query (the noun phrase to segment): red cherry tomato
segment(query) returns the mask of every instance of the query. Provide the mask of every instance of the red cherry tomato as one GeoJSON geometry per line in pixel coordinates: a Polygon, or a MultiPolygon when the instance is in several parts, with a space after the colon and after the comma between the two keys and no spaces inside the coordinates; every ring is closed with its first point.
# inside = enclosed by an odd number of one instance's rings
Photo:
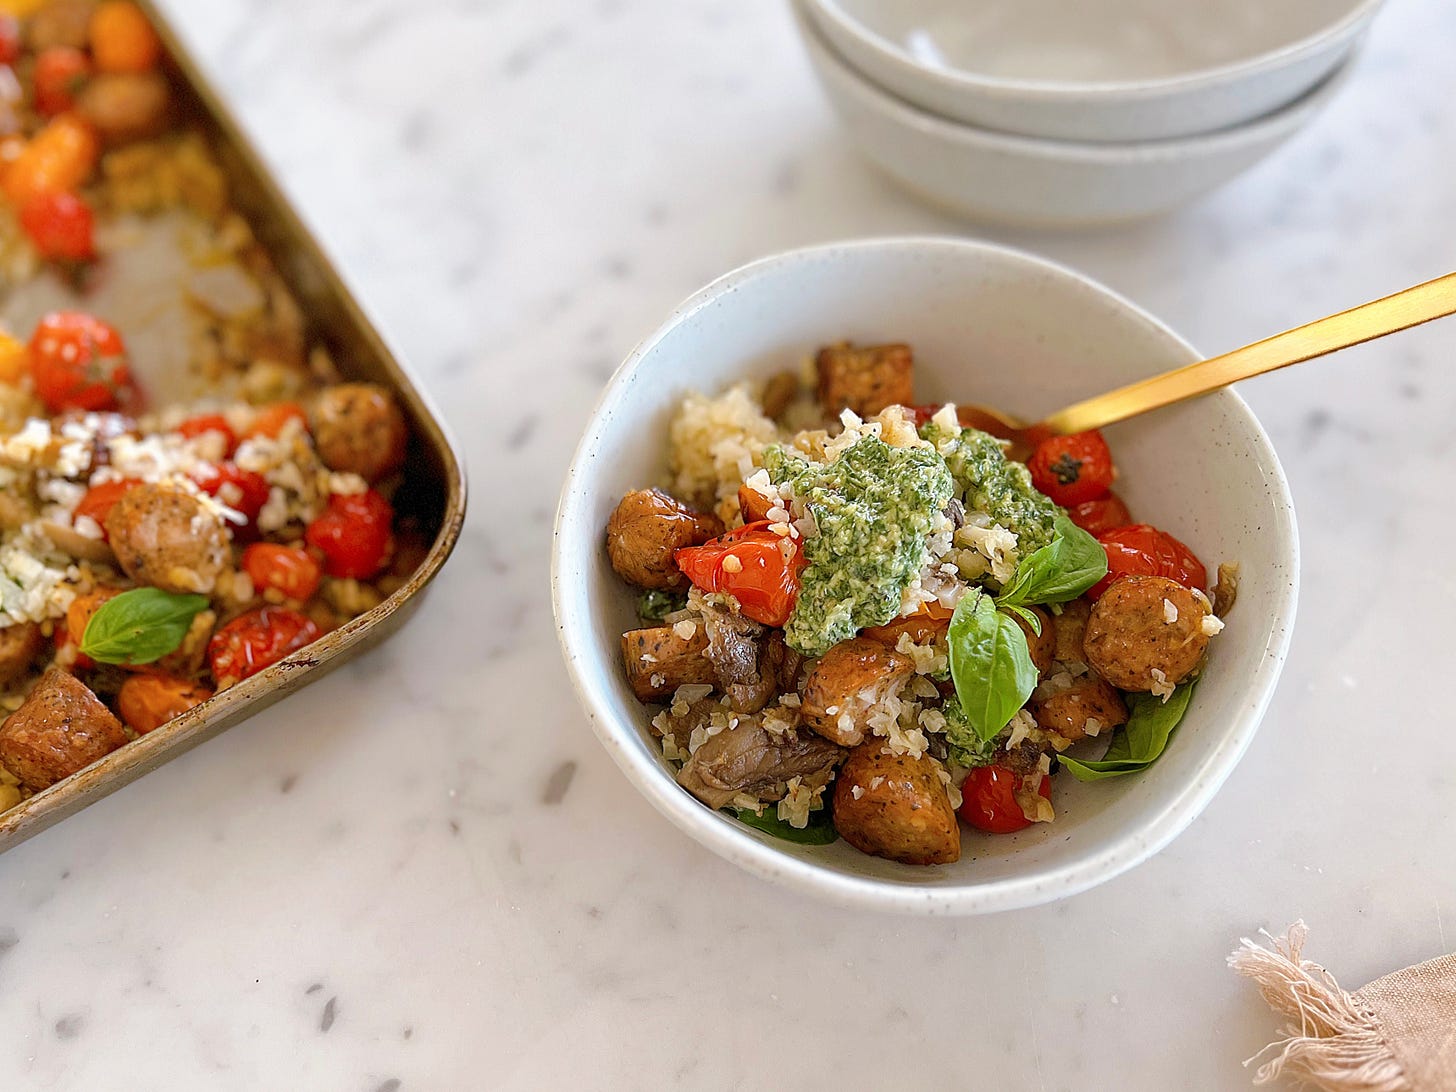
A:
{"type": "Polygon", "coordinates": [[[1068,515],[1074,524],[1095,537],[1112,530],[1130,525],[1132,517],[1125,503],[1115,494],[1109,493],[1107,497],[1083,502],[1068,508],[1068,515]]]}
{"type": "Polygon", "coordinates": [[[1114,580],[1123,575],[1156,575],[1171,579],[1191,589],[1205,590],[1207,586],[1207,570],[1188,546],[1167,533],[1145,524],[1137,524],[1111,530],[1097,537],[1108,557],[1108,574],[1087,593],[1092,599],[1098,598],[1114,580]]]}
{"type": "Polygon", "coordinates": [[[253,543],[243,553],[242,563],[256,590],[275,589],[288,598],[302,601],[311,598],[317,589],[321,578],[321,570],[317,561],[306,550],[270,543],[253,543]]]}
{"type": "Polygon", "coordinates": [[[292,402],[279,402],[263,408],[243,434],[244,439],[255,437],[277,438],[289,421],[298,420],[306,425],[307,415],[302,406],[292,402]]]}
{"type": "MultiPolygon", "coordinates": [[[[1004,766],[990,765],[972,769],[961,787],[963,801],[958,813],[963,821],[979,830],[996,834],[1011,833],[1031,826],[1015,796],[1015,791],[1020,782],[1020,776],[1004,766]]],[[[1039,795],[1050,800],[1051,778],[1043,777],[1038,788],[1039,795]]]]}
{"type": "Polygon", "coordinates": [[[237,438],[226,417],[220,414],[206,414],[191,418],[178,425],[175,431],[190,439],[195,439],[212,432],[219,434],[224,439],[224,458],[231,456],[237,445],[237,438]]]}
{"type": "Polygon", "coordinates": [[[332,577],[370,579],[384,567],[390,549],[393,508],[378,493],[370,490],[360,494],[330,496],[326,510],[305,529],[305,541],[324,554],[326,573],[332,577]]]}
{"type": "Polygon", "coordinates": [[[72,408],[93,412],[113,410],[136,397],[122,339],[113,327],[83,312],[55,312],[44,317],[37,326],[29,344],[30,365],[36,393],[53,415],[72,408]]]}
{"type": "Polygon", "coordinates": [[[64,45],[44,49],[36,58],[33,71],[33,101],[37,112],[46,117],[51,117],[73,109],[76,96],[90,74],[91,66],[85,52],[64,45]]]}
{"type": "Polygon", "coordinates": [[[21,27],[17,17],[7,13],[0,13],[0,65],[13,65],[21,55],[21,27]]]}
{"type": "Polygon", "coordinates": [[[35,195],[24,204],[19,212],[21,225],[43,258],[48,260],[84,262],[95,259],[94,218],[91,208],[85,201],[69,192],[48,192],[35,195]]]}
{"type": "Polygon", "coordinates": [[[294,610],[275,606],[264,606],[249,610],[219,628],[209,642],[208,654],[213,676],[220,687],[248,678],[319,637],[322,631],[315,622],[294,610]]]}
{"type": "Polygon", "coordinates": [[[1065,506],[1072,506],[1108,495],[1114,476],[1111,453],[1100,432],[1094,431],[1064,436],[1055,436],[1038,443],[1028,462],[1033,485],[1056,503],[1065,506]]]}
{"type": "Polygon", "coordinates": [[[193,473],[193,479],[202,490],[244,516],[247,522],[241,527],[233,525],[234,537],[246,537],[257,534],[256,521],[270,494],[270,485],[261,474],[238,467],[235,463],[225,461],[217,464],[209,464],[193,473]]]}
{"type": "Polygon", "coordinates": [[[679,549],[674,554],[675,562],[694,584],[704,591],[729,593],[736,598],[744,616],[770,626],[783,626],[790,618],[799,593],[800,575],[807,561],[798,545],[770,531],[768,521],[759,521],[735,530],[700,546],[679,549]],[[791,552],[787,557],[783,543],[787,544],[791,552]]]}
{"type": "Polygon", "coordinates": [[[115,503],[130,489],[141,483],[133,479],[121,479],[106,482],[93,486],[86,492],[74,510],[73,519],[85,516],[94,520],[102,529],[103,540],[107,540],[108,536],[105,530],[105,521],[115,503]]]}

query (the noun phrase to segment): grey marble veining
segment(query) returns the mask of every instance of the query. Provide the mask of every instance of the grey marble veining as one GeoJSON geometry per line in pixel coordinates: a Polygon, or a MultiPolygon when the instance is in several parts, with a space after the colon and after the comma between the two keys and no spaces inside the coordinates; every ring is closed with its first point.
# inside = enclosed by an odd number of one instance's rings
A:
{"type": "Polygon", "coordinates": [[[1456,10],[1442,0],[1392,0],[1350,86],[1314,127],[1232,186],[1172,218],[1116,230],[1065,236],[968,227],[922,209],[853,157],[811,80],[783,6],[722,1],[599,3],[173,0],[167,4],[301,205],[454,422],[468,454],[474,504],[457,554],[406,631],[375,652],[0,859],[0,1051],[14,1088],[324,1088],[382,1092],[445,1088],[877,1088],[902,1085],[1046,1090],[1242,1088],[1241,1062],[1267,1040],[1271,1022],[1221,960],[1240,935],[1307,916],[1315,950],[1351,984],[1448,949],[1456,935],[1456,737],[1427,669],[1442,670],[1456,583],[1449,561],[1456,327],[1438,325],[1249,384],[1245,392],[1281,450],[1299,504],[1306,572],[1294,652],[1262,734],[1206,815],[1150,864],[1068,903],[981,920],[911,921],[833,909],[768,886],[719,861],[658,818],[598,749],[569,691],[555,645],[547,594],[549,527],[561,475],[598,390],[619,359],[693,289],[742,261],[785,247],[861,234],[967,232],[1030,247],[1107,280],[1212,353],[1453,268],[1456,10]]]}

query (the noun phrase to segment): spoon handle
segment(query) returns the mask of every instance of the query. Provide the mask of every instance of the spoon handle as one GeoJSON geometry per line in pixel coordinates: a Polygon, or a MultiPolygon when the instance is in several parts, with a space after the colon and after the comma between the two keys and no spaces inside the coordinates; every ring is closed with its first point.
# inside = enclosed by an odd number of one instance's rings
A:
{"type": "Polygon", "coordinates": [[[1099,428],[1160,407],[1188,399],[1250,377],[1260,375],[1456,313],[1456,273],[1451,273],[1383,298],[1298,327],[1209,359],[1140,381],[1067,407],[1046,418],[1040,425],[1057,435],[1099,428]]]}

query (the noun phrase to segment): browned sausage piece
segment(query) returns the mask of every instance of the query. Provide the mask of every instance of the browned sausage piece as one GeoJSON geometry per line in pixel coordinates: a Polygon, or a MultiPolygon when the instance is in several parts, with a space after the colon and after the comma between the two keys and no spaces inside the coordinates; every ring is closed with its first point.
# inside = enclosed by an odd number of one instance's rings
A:
{"type": "Polygon", "coordinates": [[[877,739],[853,749],[836,779],[833,818],[836,830],[847,842],[866,854],[916,865],[943,864],[960,859],[960,833],[955,813],[934,761],[928,755],[917,758],[885,752],[877,739]]]}
{"type": "Polygon", "coordinates": [[[94,127],[104,142],[115,145],[146,139],[157,135],[167,127],[170,119],[170,85],[161,73],[153,71],[140,73],[104,73],[93,76],[77,96],[76,107],[79,114],[94,127]]]}
{"type": "Polygon", "coordinates": [[[614,570],[627,581],[642,587],[669,590],[686,588],[689,582],[672,558],[677,549],[701,544],[724,533],[723,523],[714,516],[694,510],[656,488],[629,492],[619,503],[608,522],[606,531],[608,554],[614,570]]]}
{"type": "Polygon", "coordinates": [[[1091,602],[1084,597],[1062,604],[1061,613],[1053,617],[1052,626],[1055,638],[1054,659],[1064,663],[1084,663],[1083,643],[1086,624],[1091,608],[1091,602]]]}
{"type": "Polygon", "coordinates": [[[816,785],[822,785],[843,754],[843,750],[812,734],[794,732],[778,735],[766,731],[759,716],[731,717],[732,726],[711,736],[690,756],[677,775],[682,786],[713,809],[724,807],[742,793],[766,801],[782,797],[781,784],[797,775],[816,785]]]}
{"type": "Polygon", "coordinates": [[[1058,734],[1074,743],[1088,735],[1097,736],[1127,722],[1128,711],[1120,693],[1102,678],[1089,674],[1078,679],[1067,689],[1045,698],[1032,702],[1031,709],[1039,727],[1058,734]]]}
{"type": "Polygon", "coordinates": [[[381,386],[365,383],[346,383],[328,387],[319,394],[312,407],[310,426],[320,458],[327,466],[336,471],[357,473],[367,481],[374,482],[399,469],[405,458],[408,430],[403,416],[391,393],[381,386]]]}
{"type": "Polygon", "coordinates": [[[805,724],[823,737],[843,746],[855,746],[863,742],[869,732],[868,715],[874,706],[899,689],[914,673],[914,660],[878,641],[860,636],[840,643],[830,648],[810,670],[805,682],[802,697],[802,713],[805,724]]]}
{"type": "Polygon", "coordinates": [[[856,348],[846,342],[821,348],[816,357],[819,399],[826,413],[836,415],[846,407],[862,417],[872,416],[892,404],[912,404],[913,362],[912,351],[907,344],[893,344],[856,348]]]}
{"type": "Polygon", "coordinates": [[[630,686],[640,701],[647,702],[658,701],[670,696],[679,686],[690,684],[713,684],[717,681],[714,667],[705,654],[708,644],[708,637],[704,626],[695,623],[692,635],[684,638],[671,626],[629,631],[622,635],[621,642],[624,665],[630,686]]]}
{"type": "Polygon", "coordinates": [[[780,419],[800,392],[799,376],[791,370],[777,373],[769,378],[764,387],[761,402],[764,415],[775,420],[780,419]]]}
{"type": "Polygon", "coordinates": [[[1202,631],[1202,620],[1210,614],[1206,602],[1173,580],[1158,576],[1128,575],[1115,580],[1092,607],[1084,638],[1085,661],[1100,675],[1122,690],[1145,692],[1181,683],[1198,665],[1206,652],[1209,638],[1202,631]]]}
{"type": "Polygon", "coordinates": [[[31,16],[27,28],[27,41],[31,49],[37,53],[50,48],[61,46],[84,50],[88,47],[90,19],[96,6],[95,0],[50,0],[31,16]]]}
{"type": "Polygon", "coordinates": [[[1033,606],[1024,608],[1037,616],[1041,624],[1041,634],[1036,634],[1024,619],[1013,611],[1012,616],[1025,635],[1031,659],[1041,675],[1045,675],[1050,669],[1055,659],[1056,647],[1056,636],[1049,614],[1041,608],[1033,606]]]}
{"type": "Polygon", "coordinates": [[[86,767],[128,742],[120,722],[85,685],[63,670],[52,667],[42,677],[20,708],[0,726],[0,762],[29,789],[39,791],[86,767]]]}
{"type": "Polygon", "coordinates": [[[221,572],[227,567],[231,557],[229,538],[220,518],[207,509],[196,497],[175,488],[154,484],[143,484],[127,490],[113,506],[105,521],[108,538],[124,571],[139,584],[151,585],[172,593],[211,593],[221,572]]]}
{"type": "Polygon", "coordinates": [[[24,675],[36,661],[44,644],[44,637],[38,624],[33,622],[17,622],[0,629],[0,689],[24,675]]]}

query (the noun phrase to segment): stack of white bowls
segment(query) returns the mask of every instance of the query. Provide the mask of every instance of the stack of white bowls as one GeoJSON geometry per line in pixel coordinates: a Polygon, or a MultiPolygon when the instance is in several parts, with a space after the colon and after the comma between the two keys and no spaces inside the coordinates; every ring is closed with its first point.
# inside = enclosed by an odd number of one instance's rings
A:
{"type": "Polygon", "coordinates": [[[1132,219],[1173,209],[1227,181],[1255,163],[1313,118],[1336,92],[1382,0],[792,0],[811,63],[832,104],[861,150],[896,180],[935,204],[975,218],[1045,225],[1084,225],[1132,219]]]}

